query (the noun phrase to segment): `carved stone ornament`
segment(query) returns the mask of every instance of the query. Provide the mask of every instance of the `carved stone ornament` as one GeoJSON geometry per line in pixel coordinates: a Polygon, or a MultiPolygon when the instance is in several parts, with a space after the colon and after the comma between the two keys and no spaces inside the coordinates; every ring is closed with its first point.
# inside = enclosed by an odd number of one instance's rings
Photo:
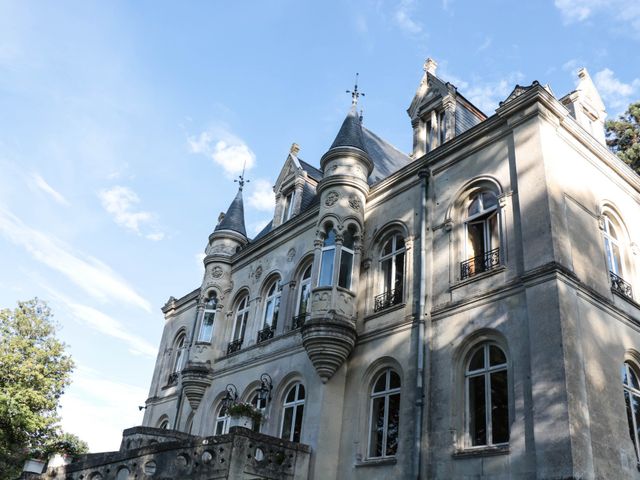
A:
{"type": "Polygon", "coordinates": [[[212,277],[217,278],[218,278],[222,277],[223,273],[222,267],[216,266],[212,269],[212,274],[211,272],[212,277]]]}
{"type": "Polygon", "coordinates": [[[292,262],[295,257],[296,253],[296,252],[295,248],[290,248],[287,254],[287,260],[288,262],[292,262]]]}
{"type": "Polygon", "coordinates": [[[360,211],[361,209],[361,202],[359,198],[358,198],[354,195],[352,195],[349,199],[348,203],[351,208],[356,211],[360,211]]]}
{"type": "Polygon", "coordinates": [[[263,272],[263,270],[262,266],[258,266],[255,271],[254,274],[255,281],[258,281],[260,278],[263,272]]]}
{"type": "Polygon", "coordinates": [[[333,206],[338,200],[340,197],[339,193],[335,191],[329,191],[327,195],[325,201],[325,205],[329,207],[333,206]]]}

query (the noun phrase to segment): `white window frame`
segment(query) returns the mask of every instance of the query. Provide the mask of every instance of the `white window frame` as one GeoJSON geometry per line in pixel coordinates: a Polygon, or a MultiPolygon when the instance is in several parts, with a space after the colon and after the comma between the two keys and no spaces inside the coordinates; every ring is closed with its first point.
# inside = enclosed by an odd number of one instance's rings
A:
{"type": "Polygon", "coordinates": [[[279,437],[294,443],[295,428],[297,417],[297,407],[301,405],[303,406],[302,417],[300,424],[301,425],[300,432],[300,438],[298,442],[302,439],[302,435],[304,424],[304,409],[307,393],[306,389],[302,383],[298,382],[287,390],[283,400],[281,424],[279,437]],[[286,414],[286,410],[289,408],[293,409],[292,413],[291,430],[288,438],[283,438],[284,430],[284,425],[286,414]],[[293,401],[287,402],[286,399],[289,395],[292,389],[296,389],[295,392],[293,401]],[[304,397],[300,399],[300,387],[304,388],[304,397]]]}
{"type": "Polygon", "coordinates": [[[608,212],[603,214],[603,233],[608,270],[621,278],[624,278],[624,255],[621,240],[611,233],[611,226],[619,235],[622,234],[622,228],[619,222],[611,215],[608,212]],[[618,248],[620,265],[619,266],[615,260],[615,256],[613,246],[618,248]]]}
{"type": "Polygon", "coordinates": [[[331,286],[335,284],[336,272],[336,259],[338,255],[337,248],[336,236],[336,232],[331,228],[326,234],[321,251],[321,255],[319,269],[318,282],[318,286],[331,286]],[[333,251],[333,258],[329,268],[331,268],[330,275],[331,279],[329,284],[320,284],[323,274],[324,261],[325,252],[333,251]],[[330,234],[333,234],[334,240],[332,245],[326,246],[326,241],[330,234]]]}
{"type": "MultiPolygon", "coordinates": [[[[341,243],[338,256],[339,257],[335,263],[338,268],[337,269],[338,276],[337,281],[338,286],[351,290],[352,283],[353,279],[353,267],[354,263],[355,253],[354,249],[348,248],[341,243]],[[340,271],[342,264],[342,258],[343,252],[351,253],[351,260],[349,268],[348,280],[347,285],[339,285],[340,277],[340,271]]],[[[336,270],[334,267],[334,271],[336,270]]]]}
{"type": "Polygon", "coordinates": [[[392,287],[385,284],[386,280],[384,273],[383,265],[385,261],[391,261],[391,279],[395,279],[397,273],[396,268],[396,256],[402,254],[404,257],[401,288],[404,295],[405,278],[407,257],[406,254],[406,245],[398,249],[397,246],[397,238],[401,238],[405,242],[407,241],[401,233],[395,232],[383,244],[381,252],[383,253],[386,245],[390,242],[392,242],[391,247],[391,252],[388,254],[382,254],[379,261],[380,283],[380,289],[382,293],[386,293],[388,291],[395,290],[395,286],[392,287]]]}
{"type": "Polygon", "coordinates": [[[203,312],[201,316],[200,328],[198,338],[198,342],[205,343],[211,343],[213,336],[215,317],[217,309],[217,298],[214,293],[207,301],[204,307],[203,312]],[[211,324],[211,329],[209,333],[208,338],[205,335],[205,322],[208,314],[212,315],[211,324]]]}
{"type": "Polygon", "coordinates": [[[391,372],[399,376],[397,372],[391,368],[387,368],[375,376],[370,388],[369,397],[369,414],[367,448],[367,458],[373,459],[388,458],[393,458],[398,454],[386,455],[387,447],[389,410],[390,396],[396,394],[400,395],[400,402],[402,397],[401,391],[402,387],[402,382],[398,388],[390,388],[391,372]],[[371,443],[373,431],[374,411],[373,412],[374,400],[384,396],[383,430],[382,449],[383,454],[379,456],[374,456],[371,450],[372,443],[371,443]],[[385,390],[378,392],[374,392],[375,385],[383,374],[385,377],[385,390]]]}
{"type": "Polygon", "coordinates": [[[633,399],[636,398],[640,403],[640,390],[636,389],[628,381],[624,381],[632,375],[636,377],[636,379],[640,381],[640,377],[638,376],[636,368],[627,361],[623,362],[623,392],[629,395],[630,401],[628,405],[625,405],[627,418],[631,417],[631,425],[628,426],[633,429],[633,436],[631,439],[634,445],[634,451],[635,449],[637,459],[640,459],[640,437],[638,434],[638,427],[636,417],[636,413],[633,406],[634,404],[633,399]],[[630,407],[631,412],[628,411],[630,407]]]}
{"type": "Polygon", "coordinates": [[[281,224],[292,218],[295,198],[295,190],[290,191],[290,192],[283,196],[282,212],[281,219],[281,224]]]}
{"type": "Polygon", "coordinates": [[[227,434],[229,430],[230,418],[228,414],[226,413],[226,409],[223,403],[221,403],[217,410],[217,413],[214,424],[214,435],[222,435],[227,434]],[[218,427],[219,423],[222,426],[221,433],[217,433],[218,427]]]}
{"type": "Polygon", "coordinates": [[[302,274],[300,284],[298,290],[296,308],[296,312],[295,316],[298,316],[302,314],[308,313],[309,307],[310,296],[311,286],[311,277],[312,265],[308,265],[304,270],[302,274]],[[302,295],[306,286],[308,289],[308,299],[306,308],[308,309],[304,312],[301,312],[302,295]]]}
{"type": "MultiPolygon", "coordinates": [[[[509,377],[508,358],[504,349],[499,345],[493,342],[484,342],[471,349],[465,365],[465,387],[464,391],[465,403],[465,448],[469,449],[473,449],[508,445],[510,441],[494,443],[493,441],[492,420],[491,415],[492,411],[491,384],[491,374],[498,372],[505,371],[507,378],[506,388],[507,406],[511,400],[511,396],[509,390],[509,377]],[[484,377],[485,414],[486,436],[486,444],[473,445],[471,438],[470,389],[469,382],[471,378],[481,377],[480,376],[484,377]],[[489,361],[490,346],[498,348],[503,354],[505,358],[505,362],[491,367],[489,361]],[[471,361],[479,349],[483,349],[484,361],[484,368],[475,370],[469,370],[471,361]]],[[[507,410],[507,427],[509,427],[509,413],[507,410]]]]}
{"type": "Polygon", "coordinates": [[[280,303],[282,292],[282,286],[279,278],[272,281],[267,289],[267,294],[264,305],[263,314],[263,321],[262,328],[273,327],[274,326],[274,320],[277,322],[280,307],[280,303]],[[269,306],[273,304],[273,309],[269,313],[269,306]]]}
{"type": "Polygon", "coordinates": [[[483,241],[484,255],[496,248],[500,248],[501,238],[500,223],[498,214],[499,206],[497,195],[493,192],[489,190],[483,190],[475,193],[467,204],[467,217],[464,221],[464,230],[465,234],[464,243],[464,260],[469,260],[480,255],[475,252],[471,256],[469,250],[469,225],[477,223],[482,223],[484,236],[483,241]],[[482,195],[486,193],[493,195],[496,200],[496,204],[485,209],[482,195]],[[490,222],[496,215],[496,233],[498,245],[492,246],[492,233],[490,222]],[[477,197],[479,201],[479,209],[478,213],[472,215],[468,215],[468,209],[477,197]]]}
{"type": "Polygon", "coordinates": [[[174,356],[172,368],[171,373],[179,373],[182,369],[184,362],[186,343],[186,333],[181,332],[174,341],[174,356]]]}
{"type": "Polygon", "coordinates": [[[244,295],[237,303],[236,312],[234,316],[234,320],[232,332],[232,341],[240,340],[244,340],[244,335],[248,318],[250,308],[250,304],[248,295],[244,295]],[[240,328],[238,328],[238,323],[240,320],[240,328]]]}

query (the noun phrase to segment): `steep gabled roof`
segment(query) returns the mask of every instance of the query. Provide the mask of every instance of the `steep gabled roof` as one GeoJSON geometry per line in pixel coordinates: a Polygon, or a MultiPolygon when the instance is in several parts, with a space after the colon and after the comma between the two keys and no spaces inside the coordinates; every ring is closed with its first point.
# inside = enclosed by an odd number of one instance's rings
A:
{"type": "Polygon", "coordinates": [[[246,231],[244,217],[244,210],[242,192],[242,188],[240,188],[236,196],[230,205],[224,217],[215,228],[214,231],[231,230],[239,233],[246,237],[246,231]]]}
{"type": "Polygon", "coordinates": [[[365,150],[368,154],[374,165],[374,169],[368,178],[368,183],[371,185],[385,178],[411,162],[411,158],[366,128],[362,127],[365,150]]]}

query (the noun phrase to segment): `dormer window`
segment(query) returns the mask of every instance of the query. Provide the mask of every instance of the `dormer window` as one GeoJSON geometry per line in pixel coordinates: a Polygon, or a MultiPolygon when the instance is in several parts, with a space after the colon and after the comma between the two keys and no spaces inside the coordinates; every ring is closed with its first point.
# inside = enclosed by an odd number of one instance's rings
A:
{"type": "Polygon", "coordinates": [[[283,223],[290,219],[293,215],[293,209],[295,193],[296,192],[292,191],[285,196],[283,204],[282,212],[281,223],[283,223]]]}

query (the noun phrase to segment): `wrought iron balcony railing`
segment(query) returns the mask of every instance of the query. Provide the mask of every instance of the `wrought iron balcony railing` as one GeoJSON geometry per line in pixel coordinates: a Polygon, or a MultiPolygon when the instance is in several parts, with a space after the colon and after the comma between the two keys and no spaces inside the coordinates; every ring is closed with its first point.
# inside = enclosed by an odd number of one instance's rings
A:
{"type": "Polygon", "coordinates": [[[500,255],[499,248],[496,248],[485,253],[485,254],[474,257],[460,263],[460,279],[462,280],[482,272],[488,271],[500,265],[500,255]]]}
{"type": "Polygon", "coordinates": [[[401,303],[402,299],[402,288],[397,288],[387,291],[374,297],[374,313],[390,307],[397,304],[401,303]]]}
{"type": "Polygon", "coordinates": [[[276,329],[276,325],[275,324],[270,326],[268,325],[257,333],[257,343],[260,343],[265,341],[274,337],[275,329],[276,329]]]}
{"type": "Polygon", "coordinates": [[[239,338],[241,339],[234,340],[228,344],[227,351],[227,355],[228,355],[237,351],[241,349],[243,341],[243,338],[239,338]]]}
{"type": "Polygon", "coordinates": [[[613,290],[631,299],[633,298],[632,293],[632,288],[630,284],[623,279],[623,278],[612,272],[608,272],[610,273],[611,287],[613,290]]]}
{"type": "Polygon", "coordinates": [[[303,313],[293,317],[292,322],[292,330],[300,329],[305,322],[309,315],[308,313],[303,313]]]}
{"type": "Polygon", "coordinates": [[[168,386],[172,386],[177,384],[178,382],[179,376],[179,372],[173,372],[168,376],[167,385],[168,386]]]}

